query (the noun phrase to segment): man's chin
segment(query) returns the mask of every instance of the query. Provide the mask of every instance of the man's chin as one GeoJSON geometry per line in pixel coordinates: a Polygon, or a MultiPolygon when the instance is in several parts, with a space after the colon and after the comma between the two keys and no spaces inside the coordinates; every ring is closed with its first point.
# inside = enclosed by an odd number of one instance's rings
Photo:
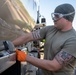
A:
{"type": "Polygon", "coordinates": [[[53,26],[57,28],[57,25],[55,25],[53,26]]]}
{"type": "Polygon", "coordinates": [[[60,30],[60,28],[56,25],[53,26],[60,30]]]}

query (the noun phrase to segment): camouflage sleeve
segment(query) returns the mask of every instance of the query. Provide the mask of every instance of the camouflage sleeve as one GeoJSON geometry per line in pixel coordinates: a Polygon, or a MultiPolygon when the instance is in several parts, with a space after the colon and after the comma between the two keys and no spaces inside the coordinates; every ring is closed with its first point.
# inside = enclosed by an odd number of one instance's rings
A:
{"type": "Polygon", "coordinates": [[[74,61],[75,57],[68,53],[63,51],[60,51],[55,57],[55,58],[59,63],[60,64],[63,66],[68,64],[73,61],[74,61]]]}
{"type": "Polygon", "coordinates": [[[40,34],[40,30],[36,30],[32,32],[33,37],[36,41],[36,39],[40,39],[41,38],[40,34]]]}

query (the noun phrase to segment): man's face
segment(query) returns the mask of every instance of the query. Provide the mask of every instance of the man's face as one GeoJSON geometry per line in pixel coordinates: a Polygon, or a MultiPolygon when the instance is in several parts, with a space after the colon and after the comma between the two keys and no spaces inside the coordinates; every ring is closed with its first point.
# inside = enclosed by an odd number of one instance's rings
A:
{"type": "Polygon", "coordinates": [[[68,16],[74,13],[75,12],[73,12],[66,14],[56,13],[52,13],[51,16],[54,22],[54,26],[59,29],[62,30],[65,28],[66,28],[68,20],[65,19],[64,16],[68,16]]]}
{"type": "Polygon", "coordinates": [[[66,26],[66,20],[67,19],[63,18],[58,19],[60,20],[54,21],[54,26],[59,29],[61,30],[65,27],[63,26],[66,26]]]}

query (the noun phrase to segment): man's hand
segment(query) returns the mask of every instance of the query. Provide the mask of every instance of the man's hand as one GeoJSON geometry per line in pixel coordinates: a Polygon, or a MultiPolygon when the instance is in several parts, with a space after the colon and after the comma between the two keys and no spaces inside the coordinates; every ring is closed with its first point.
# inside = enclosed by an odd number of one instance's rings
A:
{"type": "Polygon", "coordinates": [[[25,54],[25,52],[18,50],[16,50],[17,60],[20,61],[25,61],[26,59],[27,54],[25,54]]]}

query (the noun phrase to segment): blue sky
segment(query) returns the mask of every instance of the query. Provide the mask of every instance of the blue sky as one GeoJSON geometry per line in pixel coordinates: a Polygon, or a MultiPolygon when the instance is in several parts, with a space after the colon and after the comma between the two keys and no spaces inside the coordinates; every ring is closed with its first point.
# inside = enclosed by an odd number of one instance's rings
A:
{"type": "MultiPolygon", "coordinates": [[[[74,6],[76,12],[76,0],[40,0],[40,11],[41,15],[43,15],[46,19],[47,25],[53,25],[53,22],[51,18],[51,14],[54,10],[56,7],[57,6],[64,3],[69,3],[74,6]]],[[[73,26],[76,30],[76,15],[73,22],[73,26]]]]}

